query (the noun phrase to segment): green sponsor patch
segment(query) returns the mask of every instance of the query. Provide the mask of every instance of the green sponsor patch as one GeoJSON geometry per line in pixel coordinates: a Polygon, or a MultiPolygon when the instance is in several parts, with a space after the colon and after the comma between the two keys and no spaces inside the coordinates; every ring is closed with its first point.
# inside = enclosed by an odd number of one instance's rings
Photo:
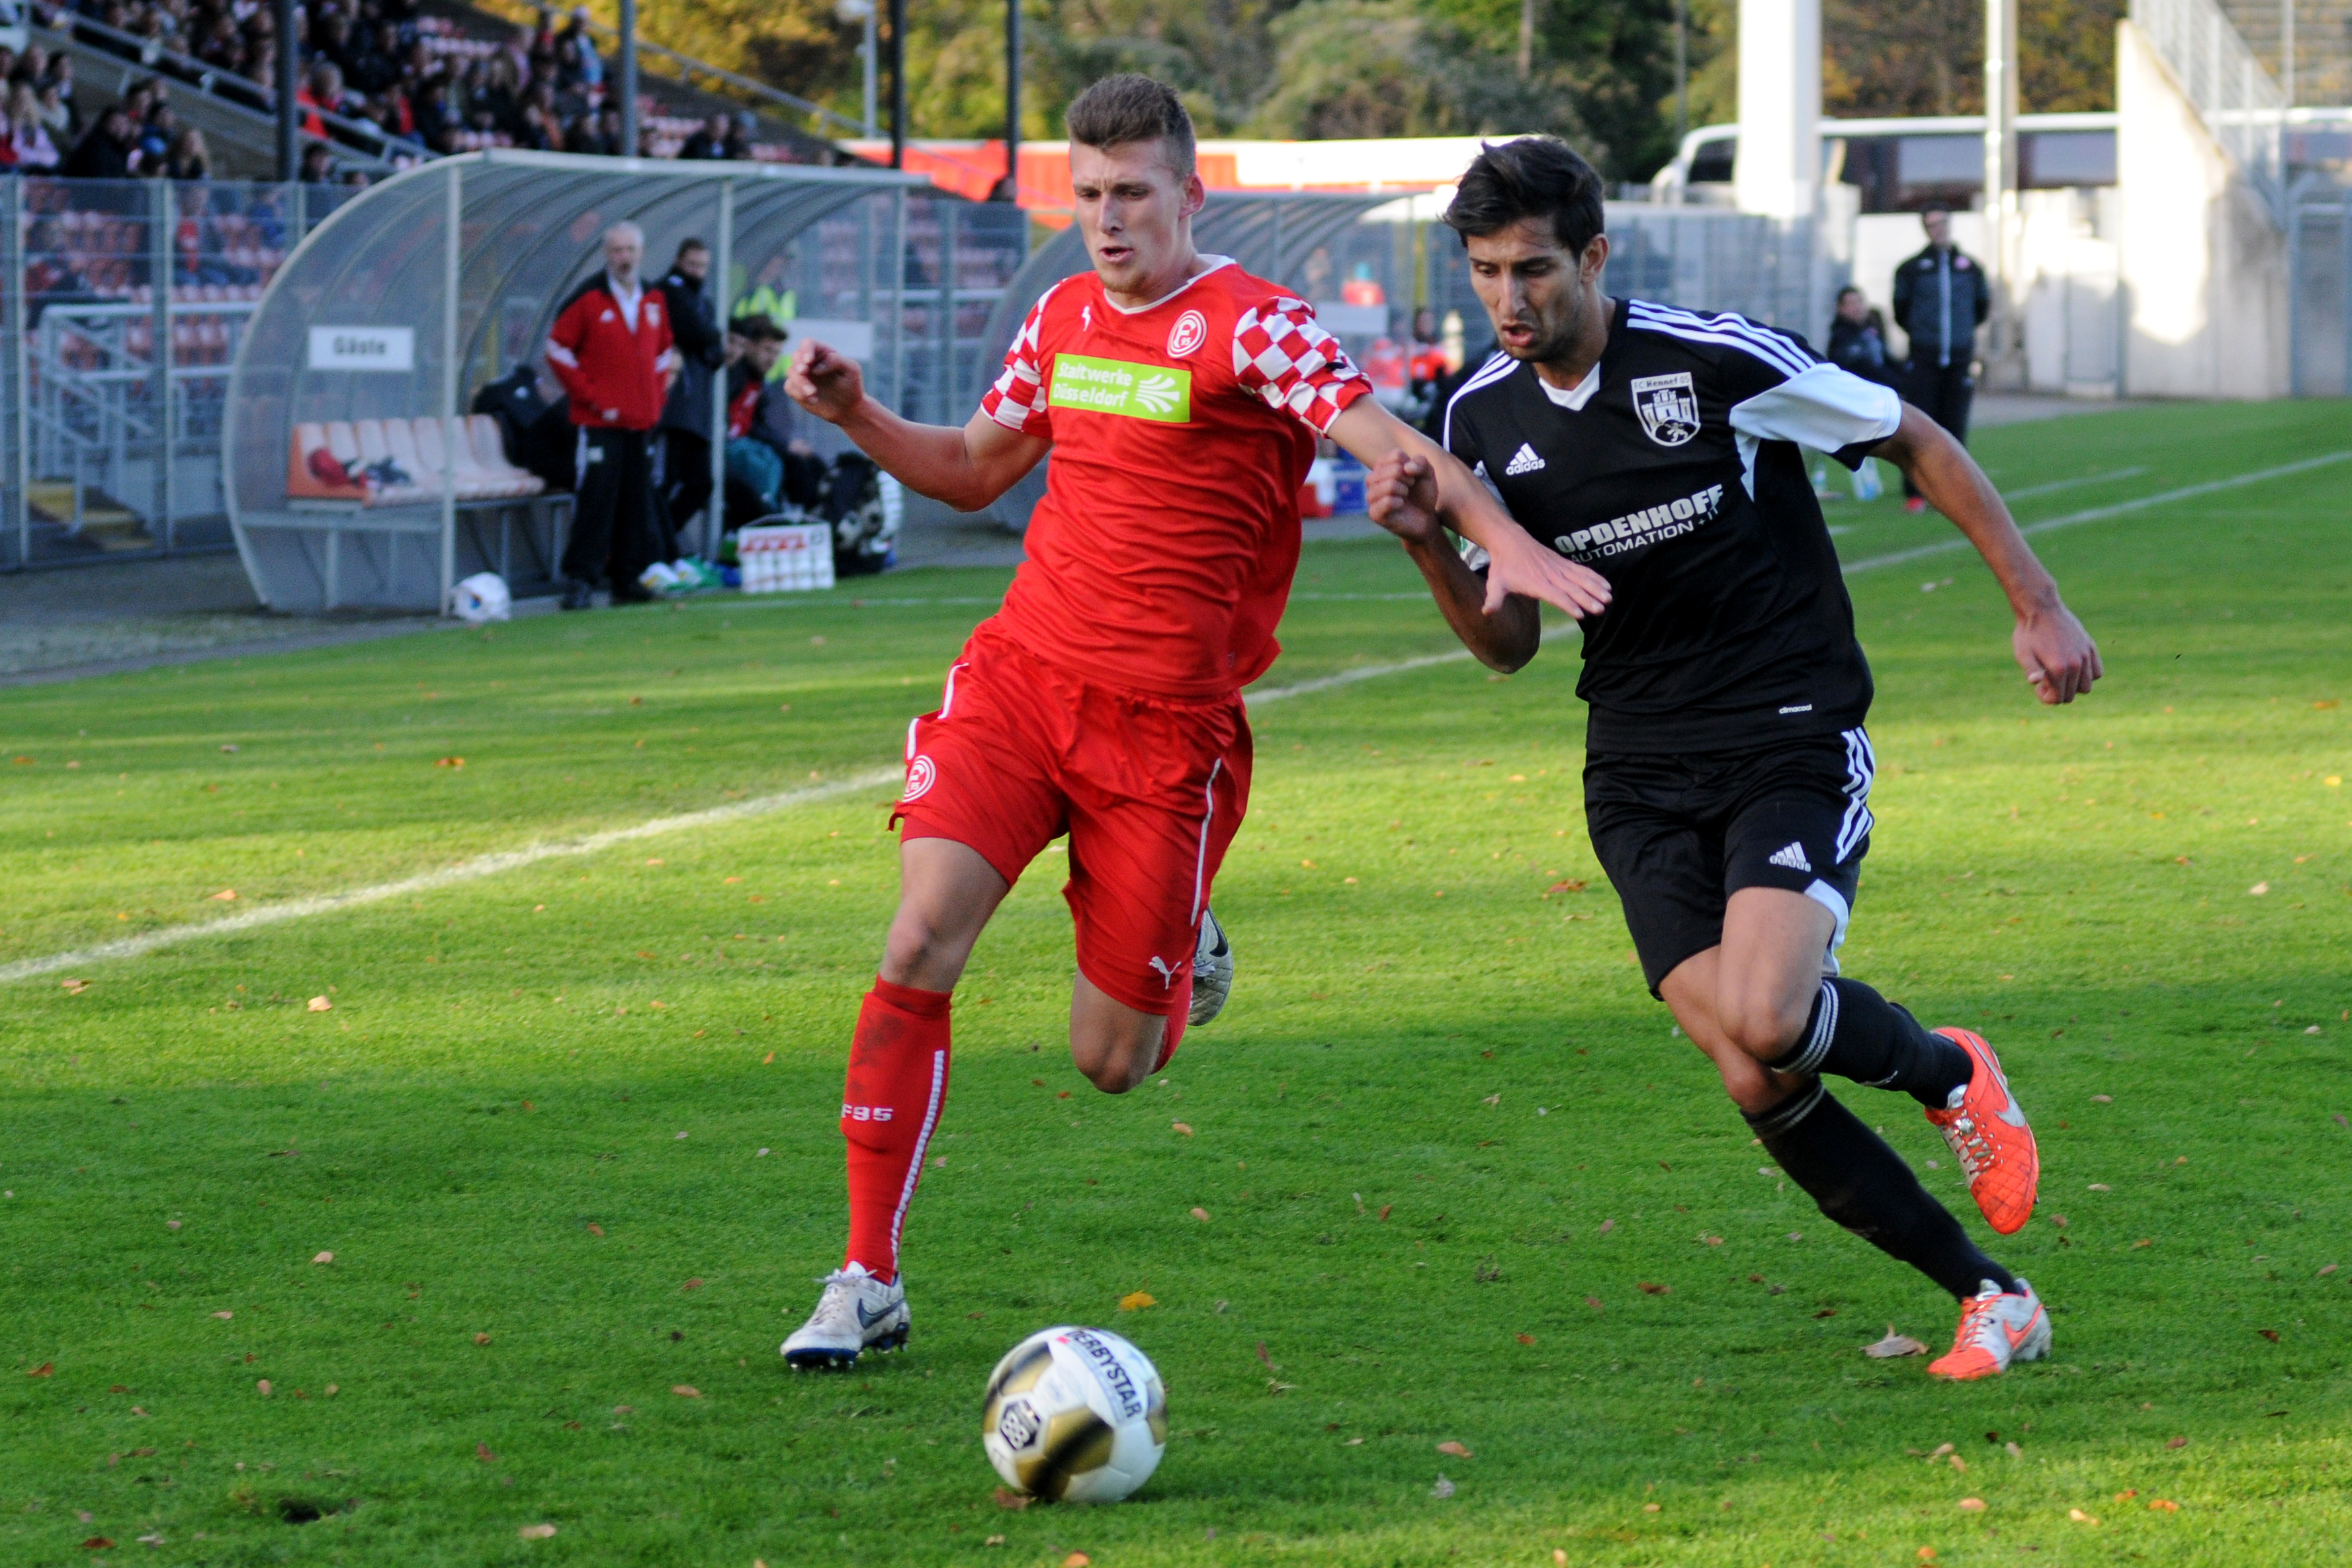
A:
{"type": "Polygon", "coordinates": [[[1174,424],[1190,423],[1191,372],[1184,370],[1060,353],[1055,357],[1049,398],[1051,407],[1078,409],[1174,424]]]}

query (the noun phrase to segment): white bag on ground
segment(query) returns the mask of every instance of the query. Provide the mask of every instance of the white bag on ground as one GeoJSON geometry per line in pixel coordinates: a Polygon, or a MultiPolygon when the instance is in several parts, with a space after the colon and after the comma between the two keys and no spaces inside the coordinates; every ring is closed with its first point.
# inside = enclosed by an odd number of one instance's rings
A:
{"type": "Polygon", "coordinates": [[[511,595],[503,579],[494,573],[483,572],[467,577],[454,584],[451,590],[450,613],[470,626],[510,620],[511,615],[511,595]]]}

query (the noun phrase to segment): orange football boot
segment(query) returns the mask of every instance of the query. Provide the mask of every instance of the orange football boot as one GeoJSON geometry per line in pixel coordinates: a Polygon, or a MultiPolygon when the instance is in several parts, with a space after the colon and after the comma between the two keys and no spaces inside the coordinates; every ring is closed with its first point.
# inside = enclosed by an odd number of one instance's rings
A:
{"type": "Polygon", "coordinates": [[[1986,1279],[1979,1295],[1966,1300],[1951,1352],[1929,1364],[1929,1374],[1951,1380],[1968,1380],[2000,1374],[2014,1362],[2038,1360],[2049,1352],[2052,1335],[2048,1316],[2030,1284],[2020,1279],[2017,1292],[2004,1293],[1996,1283],[1986,1279]]]}
{"type": "Polygon", "coordinates": [[[1927,1120],[1939,1131],[1964,1170],[1971,1194],[1994,1232],[2012,1235],[2026,1226],[2035,1205],[2039,1174],[2038,1149],[2025,1115],[2011,1095],[1994,1050],[1981,1037],[1964,1029],[1947,1027],[1932,1031],[1960,1046],[1973,1058],[1972,1076],[1946,1110],[1927,1110],[1927,1120]]]}

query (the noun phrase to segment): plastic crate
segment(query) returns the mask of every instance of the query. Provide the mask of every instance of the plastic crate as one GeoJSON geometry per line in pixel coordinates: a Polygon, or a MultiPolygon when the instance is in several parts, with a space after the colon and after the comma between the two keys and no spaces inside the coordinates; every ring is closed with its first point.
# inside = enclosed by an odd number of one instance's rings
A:
{"type": "Polygon", "coordinates": [[[832,588],[835,584],[832,531],[828,524],[752,526],[739,530],[737,540],[742,590],[748,594],[832,588]]]}

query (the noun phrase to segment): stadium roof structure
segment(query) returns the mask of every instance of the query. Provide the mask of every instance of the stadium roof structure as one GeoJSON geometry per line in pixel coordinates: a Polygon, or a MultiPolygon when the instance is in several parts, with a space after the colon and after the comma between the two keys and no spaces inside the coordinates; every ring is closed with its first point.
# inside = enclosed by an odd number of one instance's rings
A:
{"type": "MultiPolygon", "coordinates": [[[[625,219],[644,229],[648,277],[688,234],[710,243],[720,320],[730,312],[730,258],[774,257],[817,221],[861,200],[926,189],[919,176],[877,169],[614,158],[496,150],[440,160],[394,175],[344,205],[308,235],[273,278],[240,344],[224,410],[225,504],[244,563],[262,602],[277,610],[318,611],[344,606],[447,612],[453,584],[477,571],[495,570],[517,588],[553,580],[568,508],[561,499],[532,496],[521,476],[497,472],[499,456],[459,435],[475,390],[536,355],[562,298],[598,264],[604,229],[625,219]],[[349,447],[355,432],[364,463],[392,462],[374,488],[332,483],[335,463],[315,480],[300,442],[326,431],[349,447]]],[[[904,244],[866,254],[873,321],[887,321],[905,292],[904,244]]]]}
{"type": "MultiPolygon", "coordinates": [[[[1193,220],[1194,243],[1201,253],[1230,257],[1256,276],[1295,286],[1310,256],[1339,235],[1398,201],[1401,191],[1393,187],[1384,191],[1345,193],[1306,191],[1262,192],[1211,191],[1204,210],[1193,220]]],[[[982,345],[982,363],[1001,361],[1031,308],[1054,283],[1090,267],[1079,229],[1074,225],[1061,230],[1035,250],[1008,285],[989,319],[982,345]]],[[[995,503],[993,513],[1006,527],[1024,531],[1032,510],[1044,494],[1047,464],[1042,463],[995,503]]]]}

